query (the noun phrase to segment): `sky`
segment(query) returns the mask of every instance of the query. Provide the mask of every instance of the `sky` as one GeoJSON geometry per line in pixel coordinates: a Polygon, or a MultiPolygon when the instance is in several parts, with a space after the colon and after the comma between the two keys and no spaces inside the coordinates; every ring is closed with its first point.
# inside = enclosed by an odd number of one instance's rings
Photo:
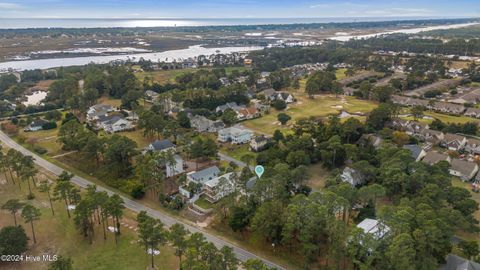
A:
{"type": "Polygon", "coordinates": [[[31,0],[0,0],[0,18],[279,18],[348,17],[480,17],[480,0],[167,0],[31,0]]]}

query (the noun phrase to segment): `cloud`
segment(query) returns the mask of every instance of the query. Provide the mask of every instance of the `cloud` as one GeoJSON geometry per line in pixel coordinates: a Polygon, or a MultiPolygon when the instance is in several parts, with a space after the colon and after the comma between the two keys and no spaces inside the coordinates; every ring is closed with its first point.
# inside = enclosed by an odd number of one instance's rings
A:
{"type": "Polygon", "coordinates": [[[364,14],[380,16],[421,16],[430,15],[433,13],[432,10],[416,8],[387,8],[389,9],[372,10],[368,10],[363,12],[364,14]]]}
{"type": "Polygon", "coordinates": [[[4,2],[0,2],[0,10],[13,10],[21,8],[21,5],[14,3],[4,2]]]}
{"type": "Polygon", "coordinates": [[[311,5],[310,8],[326,8],[332,6],[329,4],[314,4],[316,5],[311,5]]]}

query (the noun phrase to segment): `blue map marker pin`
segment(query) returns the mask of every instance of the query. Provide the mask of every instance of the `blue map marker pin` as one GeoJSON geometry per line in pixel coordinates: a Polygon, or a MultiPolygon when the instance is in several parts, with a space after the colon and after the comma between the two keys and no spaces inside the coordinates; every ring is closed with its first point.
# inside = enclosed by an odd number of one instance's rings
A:
{"type": "Polygon", "coordinates": [[[263,174],[264,172],[264,167],[260,165],[257,165],[255,168],[255,172],[260,179],[263,174]]]}

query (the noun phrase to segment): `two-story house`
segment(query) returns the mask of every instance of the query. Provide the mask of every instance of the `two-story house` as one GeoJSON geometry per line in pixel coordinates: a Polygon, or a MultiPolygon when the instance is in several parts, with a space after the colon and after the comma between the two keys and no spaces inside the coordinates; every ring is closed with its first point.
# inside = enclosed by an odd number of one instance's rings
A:
{"type": "Polygon", "coordinates": [[[223,129],[218,131],[218,141],[225,143],[226,142],[230,142],[233,144],[242,144],[249,143],[253,135],[253,132],[247,129],[240,126],[234,126],[232,127],[223,129]]]}

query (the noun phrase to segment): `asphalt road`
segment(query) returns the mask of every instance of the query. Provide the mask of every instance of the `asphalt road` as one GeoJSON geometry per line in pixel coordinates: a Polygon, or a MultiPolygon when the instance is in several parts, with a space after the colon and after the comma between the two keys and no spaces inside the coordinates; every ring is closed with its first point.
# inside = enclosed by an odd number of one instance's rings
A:
{"type": "MultiPolygon", "coordinates": [[[[205,236],[206,240],[213,243],[218,248],[225,246],[231,247],[237,258],[242,261],[245,261],[249,259],[261,259],[265,264],[271,268],[286,269],[272,262],[262,258],[244,249],[239,247],[228,241],[220,238],[214,235],[204,231],[199,228],[186,223],[162,212],[155,210],[121,195],[122,194],[118,194],[123,198],[125,207],[135,212],[146,211],[150,216],[158,219],[168,227],[176,223],[183,224],[191,233],[200,232],[205,236]]],[[[35,163],[39,166],[56,175],[60,174],[65,170],[46,160],[20,145],[0,130],[0,139],[7,147],[15,149],[26,155],[31,156],[35,159],[35,163]]],[[[87,187],[87,185],[93,185],[94,183],[82,177],[75,175],[72,180],[73,183],[83,188],[87,187]]],[[[96,186],[99,191],[105,191],[110,195],[117,193],[109,189],[100,186],[96,186]]],[[[238,163],[238,160],[234,160],[227,156],[223,156],[222,158],[238,163]]]]}
{"type": "MultiPolygon", "coordinates": [[[[220,158],[221,159],[226,161],[235,163],[237,166],[242,167],[242,168],[247,166],[247,164],[246,163],[236,159],[232,157],[225,154],[219,153],[218,154],[220,158]]],[[[249,166],[250,170],[254,171],[254,167],[253,166],[249,166]]]]}

